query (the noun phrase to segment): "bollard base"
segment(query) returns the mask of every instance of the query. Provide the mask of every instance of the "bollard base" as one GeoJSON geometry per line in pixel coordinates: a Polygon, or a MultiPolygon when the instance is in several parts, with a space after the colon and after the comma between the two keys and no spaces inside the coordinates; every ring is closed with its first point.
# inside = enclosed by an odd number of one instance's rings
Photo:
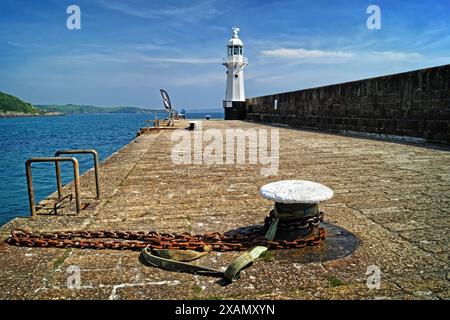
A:
{"type": "Polygon", "coordinates": [[[321,241],[319,245],[300,249],[280,250],[275,250],[271,251],[275,260],[286,262],[291,262],[303,264],[318,262],[324,262],[343,258],[353,253],[359,247],[359,239],[352,233],[345,229],[335,225],[327,223],[321,223],[321,227],[325,228],[325,239],[321,241]]]}

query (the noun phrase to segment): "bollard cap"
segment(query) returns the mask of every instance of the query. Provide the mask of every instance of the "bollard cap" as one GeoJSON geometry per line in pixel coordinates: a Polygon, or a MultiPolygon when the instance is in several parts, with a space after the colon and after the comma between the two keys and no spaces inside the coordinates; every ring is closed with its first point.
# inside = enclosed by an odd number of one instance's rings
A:
{"type": "Polygon", "coordinates": [[[321,184],[314,182],[303,180],[283,180],[264,185],[260,190],[261,195],[265,198],[280,203],[303,203],[307,204],[312,203],[318,203],[333,198],[333,191],[329,188],[321,184]]]}

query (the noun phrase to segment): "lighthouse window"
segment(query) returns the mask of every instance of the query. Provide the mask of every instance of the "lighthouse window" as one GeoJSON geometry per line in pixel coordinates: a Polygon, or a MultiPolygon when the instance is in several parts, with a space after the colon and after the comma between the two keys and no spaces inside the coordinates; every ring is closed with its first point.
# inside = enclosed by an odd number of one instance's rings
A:
{"type": "Polygon", "coordinates": [[[239,54],[242,55],[243,53],[243,49],[241,46],[239,49],[239,54]]]}
{"type": "Polygon", "coordinates": [[[239,47],[234,47],[234,55],[238,55],[239,53],[239,47]]]}
{"type": "Polygon", "coordinates": [[[229,47],[228,50],[228,55],[232,55],[232,47],[229,47]]]}

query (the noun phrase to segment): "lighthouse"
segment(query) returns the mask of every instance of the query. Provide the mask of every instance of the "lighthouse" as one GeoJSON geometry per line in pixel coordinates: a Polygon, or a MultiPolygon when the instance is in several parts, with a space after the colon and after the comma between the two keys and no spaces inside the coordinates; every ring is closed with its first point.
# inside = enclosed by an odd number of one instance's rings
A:
{"type": "Polygon", "coordinates": [[[227,67],[227,82],[225,98],[223,102],[225,120],[238,120],[245,119],[245,107],[244,78],[243,70],[248,63],[247,58],[244,57],[243,52],[243,43],[238,36],[239,28],[233,26],[232,38],[228,41],[227,48],[227,57],[223,61],[223,65],[227,67]]]}

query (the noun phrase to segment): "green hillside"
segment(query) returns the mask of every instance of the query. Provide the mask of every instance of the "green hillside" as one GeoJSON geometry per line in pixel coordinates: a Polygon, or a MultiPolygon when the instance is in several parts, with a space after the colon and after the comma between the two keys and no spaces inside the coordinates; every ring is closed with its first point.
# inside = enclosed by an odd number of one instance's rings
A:
{"type": "Polygon", "coordinates": [[[144,113],[149,112],[149,110],[133,107],[116,107],[108,108],[98,107],[90,105],[80,105],[69,104],[65,105],[36,105],[35,107],[42,111],[49,112],[58,112],[66,114],[95,114],[118,113],[144,113]]]}
{"type": "Polygon", "coordinates": [[[35,109],[31,104],[25,102],[14,96],[1,92],[0,93],[0,113],[19,113],[32,114],[39,113],[39,110],[35,109]]]}

